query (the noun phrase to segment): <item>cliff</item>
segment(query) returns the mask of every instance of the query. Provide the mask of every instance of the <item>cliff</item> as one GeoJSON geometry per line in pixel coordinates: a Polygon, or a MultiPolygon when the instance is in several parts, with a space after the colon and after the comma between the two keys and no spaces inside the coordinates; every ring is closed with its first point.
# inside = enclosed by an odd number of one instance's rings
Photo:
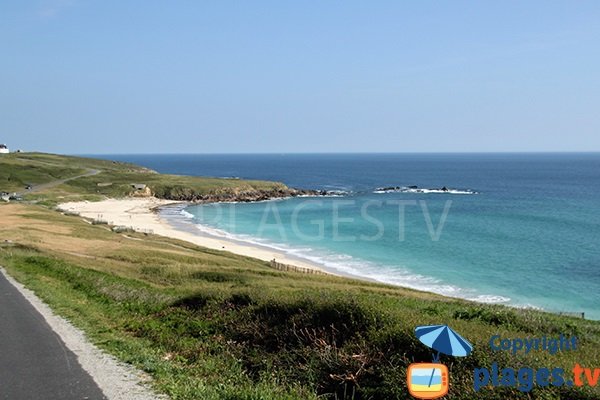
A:
{"type": "Polygon", "coordinates": [[[282,198],[305,196],[319,196],[328,195],[325,191],[289,188],[282,184],[277,184],[270,188],[257,189],[253,188],[225,188],[212,191],[205,193],[194,190],[188,187],[177,186],[171,187],[162,187],[152,193],[155,197],[164,199],[182,201],[203,203],[216,202],[251,202],[268,200],[282,198]]]}

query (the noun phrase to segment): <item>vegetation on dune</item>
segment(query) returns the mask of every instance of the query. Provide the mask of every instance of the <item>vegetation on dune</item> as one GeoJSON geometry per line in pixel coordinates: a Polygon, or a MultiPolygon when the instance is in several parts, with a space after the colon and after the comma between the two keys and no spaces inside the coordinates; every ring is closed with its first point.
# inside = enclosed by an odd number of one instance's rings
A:
{"type": "Polygon", "coordinates": [[[104,227],[89,225],[76,216],[65,216],[37,206],[3,205],[0,209],[4,217],[0,224],[0,235],[13,241],[0,247],[0,262],[11,274],[31,288],[57,311],[85,330],[95,343],[122,359],[152,374],[158,389],[177,399],[409,399],[406,386],[406,366],[413,362],[430,362],[432,353],[414,337],[414,326],[426,324],[449,324],[474,344],[475,352],[466,358],[441,357],[451,373],[450,399],[597,399],[598,390],[574,388],[536,388],[529,394],[514,389],[485,388],[476,394],[473,390],[473,370],[496,362],[502,367],[562,367],[569,371],[577,363],[589,367],[600,367],[600,323],[558,316],[537,311],[478,304],[390,286],[330,276],[318,276],[276,271],[261,261],[224,252],[205,249],[181,241],[136,233],[117,234],[104,227]],[[491,351],[488,341],[495,333],[510,338],[551,336],[576,334],[579,339],[580,351],[552,354],[536,351],[525,355],[491,351]]]}

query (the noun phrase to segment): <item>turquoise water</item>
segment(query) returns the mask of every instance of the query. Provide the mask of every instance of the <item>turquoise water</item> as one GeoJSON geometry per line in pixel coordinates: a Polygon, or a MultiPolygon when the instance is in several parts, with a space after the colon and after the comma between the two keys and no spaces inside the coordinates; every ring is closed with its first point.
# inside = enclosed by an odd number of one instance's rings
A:
{"type": "Polygon", "coordinates": [[[164,172],[280,180],[292,186],[340,191],[340,197],[302,198],[257,203],[196,205],[186,207],[185,214],[200,230],[272,246],[320,264],[331,270],[438,293],[481,301],[542,308],[554,311],[585,312],[588,318],[600,319],[600,154],[394,154],[326,155],[237,155],[119,156],[123,160],[136,162],[164,172]],[[447,187],[455,192],[405,190],[377,191],[383,187],[407,187],[412,185],[427,189],[447,187]]]}

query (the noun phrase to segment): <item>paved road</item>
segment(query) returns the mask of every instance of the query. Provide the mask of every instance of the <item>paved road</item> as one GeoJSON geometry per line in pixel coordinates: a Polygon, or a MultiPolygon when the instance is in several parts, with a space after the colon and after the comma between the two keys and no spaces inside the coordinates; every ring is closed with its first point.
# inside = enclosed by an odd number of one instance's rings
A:
{"type": "Polygon", "coordinates": [[[84,174],[79,175],[70,178],[59,180],[37,185],[33,185],[31,189],[25,190],[17,193],[18,196],[22,196],[28,194],[37,192],[48,189],[79,178],[96,175],[100,173],[100,170],[89,170],[84,174]]]}
{"type": "Polygon", "coordinates": [[[21,400],[105,400],[106,398],[93,380],[80,366],[75,355],[68,349],[60,338],[50,327],[43,318],[12,284],[0,272],[0,399],[21,400]]]}

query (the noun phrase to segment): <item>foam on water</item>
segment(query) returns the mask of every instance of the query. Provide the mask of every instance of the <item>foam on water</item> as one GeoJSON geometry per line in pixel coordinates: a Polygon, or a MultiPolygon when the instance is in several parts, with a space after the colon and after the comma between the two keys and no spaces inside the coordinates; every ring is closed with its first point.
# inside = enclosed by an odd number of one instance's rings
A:
{"type": "Polygon", "coordinates": [[[478,192],[467,189],[445,189],[447,190],[436,188],[425,188],[403,187],[395,187],[393,188],[379,188],[373,191],[374,194],[399,193],[422,194],[445,194],[466,195],[470,195],[479,194],[478,192]]]}
{"type": "Polygon", "coordinates": [[[312,248],[296,248],[280,243],[275,243],[262,239],[246,235],[235,235],[221,230],[200,225],[196,225],[201,232],[256,245],[271,248],[289,255],[321,266],[326,270],[336,273],[373,280],[378,282],[430,292],[452,297],[467,299],[480,302],[493,303],[507,303],[511,299],[506,297],[497,295],[477,295],[474,290],[467,289],[443,283],[442,281],[429,276],[415,273],[405,268],[394,266],[383,265],[360,259],[344,254],[339,254],[323,250],[316,250],[312,248]]]}
{"type": "MultiPolygon", "coordinates": [[[[206,235],[269,248],[299,259],[318,265],[331,272],[357,277],[393,285],[440,294],[446,296],[465,299],[485,303],[509,303],[511,299],[503,296],[488,294],[478,294],[473,290],[447,284],[436,278],[412,272],[408,269],[397,266],[383,265],[356,258],[346,254],[340,254],[320,249],[319,250],[309,247],[295,247],[281,243],[277,243],[261,238],[243,234],[235,234],[204,224],[199,224],[193,221],[194,227],[201,233],[206,235]]],[[[183,209],[178,213],[189,222],[194,219],[194,215],[183,209]]],[[[169,213],[164,216],[172,216],[176,213],[169,213]]]]}
{"type": "Polygon", "coordinates": [[[187,218],[193,219],[195,217],[194,215],[190,213],[185,210],[182,210],[180,211],[181,215],[182,215],[187,218]]]}
{"type": "Polygon", "coordinates": [[[471,298],[467,298],[467,300],[476,301],[476,302],[485,303],[495,304],[496,303],[508,303],[511,299],[507,297],[495,295],[479,295],[471,298]]]}

